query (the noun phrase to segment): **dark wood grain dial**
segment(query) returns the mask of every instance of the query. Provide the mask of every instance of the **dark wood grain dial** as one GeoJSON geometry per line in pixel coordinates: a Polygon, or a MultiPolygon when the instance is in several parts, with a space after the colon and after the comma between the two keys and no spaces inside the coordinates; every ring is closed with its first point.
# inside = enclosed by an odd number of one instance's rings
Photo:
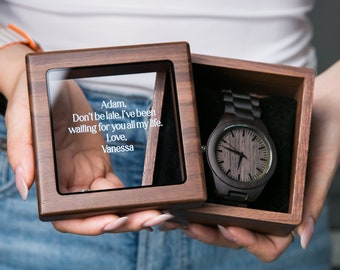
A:
{"type": "Polygon", "coordinates": [[[250,182],[259,180],[267,173],[271,165],[272,157],[270,145],[266,139],[253,129],[245,126],[232,126],[224,131],[216,142],[215,153],[216,160],[219,167],[225,175],[234,180],[240,182],[250,182]]]}

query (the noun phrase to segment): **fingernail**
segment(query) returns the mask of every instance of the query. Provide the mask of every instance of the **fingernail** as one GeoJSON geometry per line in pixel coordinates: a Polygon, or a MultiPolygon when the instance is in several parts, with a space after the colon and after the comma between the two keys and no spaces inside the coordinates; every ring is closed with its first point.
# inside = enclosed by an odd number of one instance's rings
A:
{"type": "Polygon", "coordinates": [[[300,242],[302,248],[305,249],[306,249],[311,239],[314,232],[314,221],[312,217],[309,217],[306,222],[303,230],[301,235],[300,242]]]}
{"type": "Polygon", "coordinates": [[[151,220],[146,221],[143,225],[144,229],[146,227],[152,227],[163,223],[175,217],[171,214],[167,213],[164,214],[160,215],[151,219],[151,220]]]}
{"type": "Polygon", "coordinates": [[[124,216],[126,217],[122,217],[106,225],[103,229],[106,233],[107,232],[113,231],[123,226],[127,223],[128,219],[128,217],[124,216]]]}
{"type": "Polygon", "coordinates": [[[22,167],[18,166],[15,172],[15,175],[16,187],[23,201],[24,201],[27,199],[28,193],[28,188],[24,178],[24,175],[22,167]]]}
{"type": "Polygon", "coordinates": [[[218,225],[218,228],[222,235],[225,239],[231,242],[235,242],[234,243],[236,242],[236,238],[232,235],[228,229],[220,225],[218,225]]]}

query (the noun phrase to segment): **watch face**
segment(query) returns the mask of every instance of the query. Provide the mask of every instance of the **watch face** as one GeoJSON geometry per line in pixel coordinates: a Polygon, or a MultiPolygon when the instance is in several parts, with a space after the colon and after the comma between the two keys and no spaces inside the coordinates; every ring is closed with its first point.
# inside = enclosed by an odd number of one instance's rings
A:
{"type": "Polygon", "coordinates": [[[213,157],[216,169],[219,170],[219,174],[230,179],[235,182],[242,183],[248,183],[251,185],[263,180],[272,166],[273,154],[271,144],[261,131],[246,125],[232,125],[222,130],[216,139],[214,145],[213,157]]]}

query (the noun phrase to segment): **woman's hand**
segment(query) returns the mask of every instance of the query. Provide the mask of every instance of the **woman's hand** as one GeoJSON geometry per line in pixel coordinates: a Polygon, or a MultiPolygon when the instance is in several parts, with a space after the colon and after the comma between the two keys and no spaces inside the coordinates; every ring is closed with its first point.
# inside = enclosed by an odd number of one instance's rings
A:
{"type": "Polygon", "coordinates": [[[16,177],[16,186],[24,201],[28,193],[28,188],[33,184],[34,174],[34,163],[32,141],[32,134],[30,116],[26,75],[25,66],[25,54],[33,52],[30,48],[24,45],[14,45],[0,50],[0,90],[7,99],[6,119],[7,133],[7,149],[8,159],[16,177]]]}
{"type": "MultiPolygon", "coordinates": [[[[6,113],[7,138],[8,158],[10,164],[15,174],[16,186],[23,200],[26,200],[29,188],[33,185],[34,179],[34,156],[28,94],[25,64],[25,54],[32,52],[29,48],[23,45],[13,45],[0,51],[0,89],[8,101],[6,113]]],[[[62,232],[66,232],[85,235],[96,235],[108,232],[117,232],[136,231],[144,229],[151,230],[152,227],[173,217],[169,214],[163,214],[155,210],[149,210],[134,213],[123,217],[111,214],[104,215],[80,219],[57,221],[53,223],[56,229],[62,232]]],[[[62,183],[63,189],[71,191],[78,186],[93,189],[111,188],[116,186],[121,187],[121,182],[113,173],[107,157],[104,155],[95,155],[91,162],[93,148],[91,144],[83,145],[70,143],[62,146],[61,151],[73,150],[78,147],[82,149],[76,157],[89,165],[96,165],[99,163],[104,165],[91,171],[94,177],[88,178],[88,182],[83,184],[78,182],[76,178],[68,177],[68,183],[62,183]]],[[[68,166],[72,169],[67,173],[69,177],[73,173],[75,176],[79,172],[84,173],[84,171],[77,170],[75,166],[68,166]]]]}
{"type": "MultiPolygon", "coordinates": [[[[96,132],[88,132],[77,134],[69,133],[68,128],[73,126],[72,114],[87,115],[93,112],[91,107],[79,87],[75,82],[68,80],[58,86],[55,90],[54,97],[51,103],[53,107],[52,111],[53,127],[58,173],[59,190],[63,193],[78,192],[84,190],[92,190],[122,188],[124,186],[120,179],[115,175],[111,164],[109,155],[103,152],[101,145],[105,144],[105,140],[101,132],[96,129],[96,132]]],[[[162,214],[158,211],[154,210],[138,212],[121,217],[114,215],[107,215],[78,219],[59,221],[52,222],[56,229],[62,232],[66,232],[78,234],[95,235],[105,232],[119,232],[136,231],[144,229],[149,230],[153,230],[150,228],[173,217],[169,214],[162,214]]],[[[97,120],[92,120],[85,123],[90,126],[98,126],[97,120]]]]}
{"type": "MultiPolygon", "coordinates": [[[[340,69],[340,60],[333,66],[316,78],[311,131],[310,150],[309,154],[303,215],[302,222],[295,230],[300,236],[301,247],[305,249],[312,237],[314,229],[314,225],[318,218],[325,202],[329,187],[339,164],[340,156],[340,69]]],[[[190,237],[209,244],[234,248],[244,248],[258,257],[260,260],[268,262],[272,261],[279,257],[288,247],[294,239],[293,233],[283,237],[262,234],[254,232],[241,228],[231,226],[227,227],[218,226],[216,229],[198,224],[190,224],[182,230],[190,237]]],[[[163,230],[168,230],[178,228],[178,225],[171,223],[167,223],[162,226],[163,230]]]]}
{"type": "Polygon", "coordinates": [[[105,140],[102,134],[97,128],[98,122],[93,119],[85,122],[90,127],[94,127],[90,132],[72,133],[68,132],[70,128],[75,128],[78,124],[73,122],[73,115],[87,115],[93,112],[92,108],[88,102],[81,89],[73,80],[69,80],[58,84],[50,89],[51,93],[52,118],[55,149],[55,153],[58,175],[58,183],[59,191],[65,194],[87,190],[99,190],[119,188],[124,188],[123,184],[113,172],[109,155],[103,152],[101,146],[105,144],[105,140]]]}

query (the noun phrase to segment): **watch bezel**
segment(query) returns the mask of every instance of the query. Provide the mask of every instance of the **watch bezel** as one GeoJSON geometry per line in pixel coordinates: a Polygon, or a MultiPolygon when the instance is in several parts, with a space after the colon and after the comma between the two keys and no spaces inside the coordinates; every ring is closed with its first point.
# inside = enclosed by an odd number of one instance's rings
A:
{"type": "Polygon", "coordinates": [[[207,160],[213,174],[220,180],[224,183],[234,188],[243,189],[253,189],[263,185],[271,178],[275,170],[277,161],[276,153],[276,149],[274,143],[271,138],[265,126],[261,120],[232,119],[231,120],[221,121],[218,125],[213,131],[210,136],[207,143],[207,160]],[[224,132],[229,129],[236,127],[240,127],[252,129],[255,132],[265,141],[266,141],[270,149],[270,153],[271,161],[268,169],[264,176],[259,179],[250,182],[238,181],[229,177],[224,173],[220,167],[217,162],[215,153],[216,145],[219,140],[224,132]]]}

